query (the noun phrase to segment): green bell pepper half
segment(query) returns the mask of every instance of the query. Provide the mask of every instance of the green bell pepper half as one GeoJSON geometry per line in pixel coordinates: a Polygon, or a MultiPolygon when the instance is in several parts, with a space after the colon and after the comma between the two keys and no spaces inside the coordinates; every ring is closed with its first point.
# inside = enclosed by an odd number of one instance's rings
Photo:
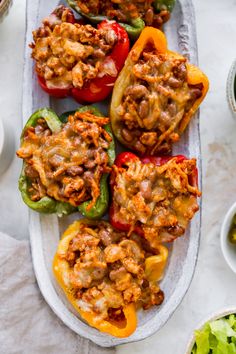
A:
{"type": "MultiPolygon", "coordinates": [[[[129,24],[120,22],[119,23],[126,31],[128,34],[131,40],[136,40],[142,31],[145,26],[145,22],[140,18],[136,18],[138,19],[133,19],[129,24]]],[[[91,22],[95,24],[99,23],[105,20],[107,20],[107,16],[99,15],[95,16],[91,14],[84,14],[77,5],[75,0],[67,0],[69,6],[73,8],[74,10],[87,19],[91,22]]]]}
{"type": "MultiPolygon", "coordinates": [[[[131,20],[130,23],[126,23],[120,22],[119,23],[127,32],[131,40],[133,40],[133,41],[137,39],[144,28],[145,24],[144,20],[140,18],[136,18],[131,20]]],[[[77,4],[77,0],[67,0],[68,3],[70,7],[71,7],[78,13],[93,23],[99,23],[105,20],[107,20],[107,17],[102,15],[98,15],[94,16],[93,14],[87,14],[83,13],[77,4]]],[[[155,8],[157,12],[159,12],[163,10],[167,10],[171,12],[173,10],[175,3],[176,0],[156,0],[154,3],[154,8],[155,8]]]]}
{"type": "MultiPolygon", "coordinates": [[[[36,202],[32,201],[29,195],[28,190],[29,184],[30,182],[24,171],[25,167],[25,163],[23,163],[22,171],[19,180],[19,188],[23,200],[28,207],[38,212],[48,214],[55,213],[59,216],[68,215],[78,210],[86,217],[92,219],[97,219],[102,217],[108,208],[109,196],[107,181],[108,174],[103,175],[100,182],[100,195],[94,207],[87,211],[87,207],[90,201],[84,202],[77,208],[76,208],[68,203],[56,201],[56,200],[47,196],[36,202]]],[[[68,116],[75,113],[74,111],[67,112],[58,117],[55,112],[48,108],[44,108],[36,111],[28,120],[22,132],[21,139],[21,143],[23,140],[24,134],[27,128],[31,126],[36,126],[38,119],[44,118],[48,125],[49,129],[53,132],[59,132],[63,124],[67,122],[68,116]]],[[[108,149],[109,161],[109,165],[111,166],[115,159],[115,147],[114,140],[111,129],[109,124],[104,127],[113,139],[108,149]]],[[[83,112],[89,111],[98,116],[102,116],[98,109],[92,106],[85,106],[76,110],[76,111],[83,112]]]]}

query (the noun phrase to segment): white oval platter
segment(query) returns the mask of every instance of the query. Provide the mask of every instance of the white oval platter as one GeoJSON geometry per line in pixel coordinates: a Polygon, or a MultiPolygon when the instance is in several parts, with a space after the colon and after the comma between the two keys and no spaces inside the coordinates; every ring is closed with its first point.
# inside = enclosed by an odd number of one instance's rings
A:
{"type": "MultiPolygon", "coordinates": [[[[141,340],[155,333],[165,324],[181,302],[191,283],[197,259],[200,235],[201,216],[200,212],[196,215],[185,235],[174,243],[171,247],[169,261],[165,276],[160,285],[165,294],[165,299],[162,305],[144,312],[140,310],[138,326],[134,334],[127,338],[121,339],[111,337],[92,328],[81,320],[67,300],[60,288],[55,281],[52,271],[52,262],[60,236],[69,224],[80,217],[77,213],[71,216],[60,219],[53,215],[45,216],[29,210],[29,226],[32,256],[34,268],[39,287],[45,299],[51,308],[64,323],[76,333],[91,340],[101,346],[108,347],[141,340]]],[[[59,100],[50,98],[39,88],[33,68],[33,62],[30,57],[31,51],[28,45],[32,40],[32,30],[39,26],[42,18],[48,15],[58,4],[58,0],[27,0],[27,25],[25,43],[25,57],[23,87],[23,103],[22,112],[24,125],[28,118],[36,109],[43,107],[51,107],[59,114],[79,106],[71,99],[59,100]]],[[[165,27],[165,32],[167,36],[170,49],[178,51],[185,55],[192,63],[197,64],[197,45],[194,10],[191,0],[178,0],[171,19],[165,27]]],[[[197,113],[181,140],[174,148],[173,154],[181,154],[198,158],[199,182],[201,189],[201,167],[199,125],[199,113],[197,113]]],[[[104,113],[107,113],[107,105],[98,105],[104,113]]]]}

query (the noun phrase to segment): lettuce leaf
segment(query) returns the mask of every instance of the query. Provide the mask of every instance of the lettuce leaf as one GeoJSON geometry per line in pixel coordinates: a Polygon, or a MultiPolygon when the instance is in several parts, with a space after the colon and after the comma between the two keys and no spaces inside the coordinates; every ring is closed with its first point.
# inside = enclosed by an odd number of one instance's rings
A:
{"type": "Polygon", "coordinates": [[[207,323],[201,331],[195,331],[196,345],[197,347],[196,354],[208,354],[210,349],[209,342],[210,327],[207,323]]]}
{"type": "Polygon", "coordinates": [[[236,315],[231,315],[218,320],[210,322],[205,324],[203,328],[200,330],[195,331],[195,337],[196,341],[191,353],[194,354],[236,354],[236,315]]]}

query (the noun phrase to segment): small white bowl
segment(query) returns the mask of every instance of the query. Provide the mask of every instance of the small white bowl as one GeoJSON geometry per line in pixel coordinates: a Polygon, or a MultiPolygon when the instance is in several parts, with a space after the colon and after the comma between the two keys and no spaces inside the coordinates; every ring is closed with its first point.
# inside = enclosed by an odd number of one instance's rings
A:
{"type": "Polygon", "coordinates": [[[235,93],[236,87],[236,59],[235,59],[232,65],[228,75],[227,84],[227,95],[228,103],[234,118],[236,118],[236,96],[235,98],[236,91],[235,93]]]}
{"type": "Polygon", "coordinates": [[[224,257],[227,263],[234,273],[236,273],[236,245],[233,244],[229,241],[228,234],[230,230],[232,224],[232,220],[234,216],[236,213],[236,201],[230,208],[224,218],[223,223],[221,229],[221,236],[220,234],[221,242],[221,249],[224,257]]]}
{"type": "MultiPolygon", "coordinates": [[[[206,318],[204,322],[202,321],[198,327],[194,330],[201,330],[207,322],[209,322],[217,320],[223,317],[227,316],[231,314],[236,314],[236,307],[231,307],[233,308],[229,308],[222,310],[218,311],[220,312],[215,313],[207,318],[206,318]]],[[[194,332],[187,346],[187,350],[186,350],[185,354],[191,354],[191,352],[195,343],[195,335],[194,332]]]]}
{"type": "Polygon", "coordinates": [[[0,118],[0,175],[4,173],[8,167],[14,155],[15,145],[14,138],[12,132],[8,126],[4,124],[2,120],[0,118]]]}

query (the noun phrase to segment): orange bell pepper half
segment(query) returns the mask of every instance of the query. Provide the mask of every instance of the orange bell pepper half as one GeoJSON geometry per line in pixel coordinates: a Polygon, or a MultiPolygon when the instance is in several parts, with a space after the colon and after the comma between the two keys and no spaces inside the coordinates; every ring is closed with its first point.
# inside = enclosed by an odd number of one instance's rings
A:
{"type": "MultiPolygon", "coordinates": [[[[143,155],[155,155],[161,151],[155,151],[146,147],[146,151],[141,151],[134,147],[135,139],[131,139],[133,128],[129,128],[131,135],[127,141],[122,133],[122,129],[127,127],[122,119],[122,111],[121,107],[126,89],[134,84],[134,78],[138,79],[142,86],[141,76],[135,76],[133,70],[141,56],[145,48],[153,47],[157,54],[163,55],[165,60],[172,59],[178,59],[186,64],[187,76],[185,82],[191,87],[197,85],[196,87],[201,87],[201,96],[195,100],[190,109],[184,111],[183,115],[175,126],[170,126],[166,131],[157,133],[157,144],[161,144],[168,140],[170,135],[176,135],[172,142],[177,141],[188,125],[191,119],[206,95],[209,87],[209,81],[205,74],[197,67],[189,62],[181,55],[168,49],[166,37],[160,30],[152,27],[145,27],[140,36],[132,48],[126,60],[125,65],[119,75],[114,87],[111,105],[110,113],[113,132],[116,137],[121,143],[129,148],[138,152],[143,155]]],[[[155,131],[155,129],[146,128],[142,125],[145,119],[138,117],[139,113],[138,109],[140,104],[140,97],[138,97],[138,101],[133,104],[132,110],[136,110],[134,114],[130,111],[133,116],[138,123],[140,132],[146,132],[155,131]]],[[[153,102],[154,98],[151,98],[148,116],[153,108],[154,115],[157,115],[158,110],[161,110],[161,105],[159,108],[159,95],[155,102],[153,102]]],[[[158,79],[159,74],[157,69],[157,77],[152,71],[149,75],[153,80],[158,79]]],[[[169,97],[165,86],[161,86],[163,96],[169,97]]],[[[149,102],[150,93],[146,93],[145,100],[149,102]]],[[[172,92],[176,92],[180,95],[177,90],[173,87],[172,92]]],[[[149,88],[149,80],[145,85],[149,88]]],[[[162,74],[165,80],[169,80],[162,74]]],[[[146,67],[143,71],[145,76],[146,67]]],[[[186,91],[183,91],[183,98],[186,91]]],[[[139,75],[142,75],[140,70],[139,75]]],[[[142,78],[145,82],[145,77],[142,78]]],[[[158,95],[160,94],[156,91],[158,95]]]]}

